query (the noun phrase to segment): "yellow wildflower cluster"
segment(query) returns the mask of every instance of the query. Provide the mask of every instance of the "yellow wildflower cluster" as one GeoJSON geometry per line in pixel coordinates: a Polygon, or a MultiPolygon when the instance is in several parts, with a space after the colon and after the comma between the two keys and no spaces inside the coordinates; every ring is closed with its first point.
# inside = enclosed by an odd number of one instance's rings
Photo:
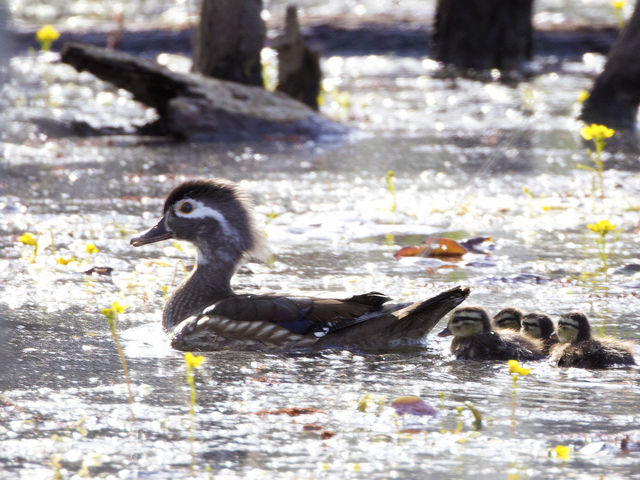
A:
{"type": "Polygon", "coordinates": [[[45,25],[36,32],[36,39],[40,44],[42,51],[48,51],[51,47],[52,43],[60,37],[60,33],[51,25],[45,25]]]}
{"type": "Polygon", "coordinates": [[[615,228],[617,224],[613,224],[607,219],[605,219],[593,224],[588,224],[587,226],[592,232],[599,233],[604,236],[615,228]]]}
{"type": "Polygon", "coordinates": [[[509,360],[508,363],[509,368],[509,372],[512,374],[517,374],[521,376],[525,376],[529,374],[530,373],[530,369],[525,368],[521,367],[518,361],[516,360],[509,360]]]}
{"type": "Polygon", "coordinates": [[[616,131],[612,129],[600,124],[592,124],[583,127],[580,131],[582,138],[588,141],[590,140],[599,141],[609,138],[613,136],[616,131]]]}
{"type": "Polygon", "coordinates": [[[204,359],[203,355],[196,356],[191,353],[192,352],[187,352],[184,356],[185,362],[188,368],[190,369],[194,368],[198,368],[204,359]]]}

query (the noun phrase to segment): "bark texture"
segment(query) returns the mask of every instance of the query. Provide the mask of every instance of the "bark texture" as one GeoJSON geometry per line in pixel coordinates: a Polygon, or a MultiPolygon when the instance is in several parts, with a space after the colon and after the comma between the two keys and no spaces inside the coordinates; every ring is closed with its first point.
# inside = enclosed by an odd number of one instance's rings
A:
{"type": "Polygon", "coordinates": [[[533,0],[438,0],[437,7],[432,56],[447,65],[460,69],[484,70],[495,69],[516,71],[521,69],[526,61],[531,60],[533,29],[531,19],[533,0]]]}
{"type": "Polygon", "coordinates": [[[635,130],[638,107],[640,102],[640,0],[637,1],[634,12],[612,47],[602,73],[598,76],[591,90],[589,98],[585,101],[580,118],[587,123],[599,123],[615,129],[635,130]]]}
{"type": "Polygon", "coordinates": [[[193,70],[207,76],[250,85],[263,86],[261,60],[260,56],[265,36],[265,26],[261,17],[262,0],[202,0],[200,22],[195,39],[193,70]]]}
{"type": "Polygon", "coordinates": [[[295,6],[287,6],[285,33],[276,40],[275,45],[278,55],[278,84],[277,89],[300,101],[313,109],[318,111],[318,97],[320,90],[321,74],[320,63],[318,53],[307,47],[301,33],[297,17],[297,10],[295,6]]]}

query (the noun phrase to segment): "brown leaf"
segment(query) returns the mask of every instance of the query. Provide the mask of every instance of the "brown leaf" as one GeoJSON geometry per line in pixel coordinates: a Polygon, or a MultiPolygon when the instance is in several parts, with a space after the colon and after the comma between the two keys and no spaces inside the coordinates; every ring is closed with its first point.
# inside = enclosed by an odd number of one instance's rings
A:
{"type": "Polygon", "coordinates": [[[261,415],[259,416],[268,415],[280,415],[285,414],[292,417],[301,415],[306,414],[319,413],[323,413],[323,411],[314,407],[292,407],[288,408],[281,408],[273,410],[263,410],[253,413],[256,415],[261,415]]]}

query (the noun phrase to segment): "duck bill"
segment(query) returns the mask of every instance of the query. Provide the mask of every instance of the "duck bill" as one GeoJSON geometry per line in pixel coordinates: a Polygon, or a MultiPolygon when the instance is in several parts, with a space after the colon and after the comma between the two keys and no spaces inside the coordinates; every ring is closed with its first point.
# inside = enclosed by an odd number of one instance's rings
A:
{"type": "Polygon", "coordinates": [[[451,330],[447,327],[444,328],[444,329],[437,334],[437,336],[441,337],[445,337],[453,335],[452,334],[451,330]]]}
{"type": "Polygon", "coordinates": [[[173,237],[173,233],[166,228],[165,223],[165,219],[163,216],[158,223],[153,227],[146,232],[139,236],[132,238],[130,242],[132,246],[136,247],[168,239],[173,237]]]}

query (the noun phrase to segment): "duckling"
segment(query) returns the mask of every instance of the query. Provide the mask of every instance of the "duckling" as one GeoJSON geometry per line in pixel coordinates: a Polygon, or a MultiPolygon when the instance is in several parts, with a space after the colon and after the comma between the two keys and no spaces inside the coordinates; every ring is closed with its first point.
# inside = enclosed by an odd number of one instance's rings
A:
{"type": "Polygon", "coordinates": [[[558,341],[552,337],[554,330],[554,326],[551,318],[543,313],[529,313],[523,316],[522,320],[521,333],[533,338],[542,340],[544,346],[543,351],[545,355],[549,355],[551,349],[558,341]]]}
{"type": "Polygon", "coordinates": [[[594,338],[591,333],[591,328],[588,318],[580,312],[571,312],[561,316],[558,322],[555,334],[560,342],[553,346],[551,353],[552,360],[562,367],[574,367],[596,369],[601,369],[616,365],[636,365],[632,352],[633,343],[610,338],[594,338]]]}
{"type": "Polygon", "coordinates": [[[312,346],[366,349],[382,349],[421,342],[440,319],[464,300],[470,292],[467,288],[455,287],[427,300],[409,304],[394,304],[384,294],[372,292],[340,299],[268,295],[236,294],[229,285],[235,272],[243,262],[250,258],[264,258],[266,250],[263,239],[254,224],[252,205],[235,184],[223,179],[188,181],[171,190],[164,204],[163,215],[154,227],[130,241],[136,247],[172,238],[184,240],[194,244],[197,250],[196,265],[189,275],[172,293],[163,310],[162,323],[173,347],[180,350],[214,350],[222,348],[268,347],[283,348],[312,346]]]}
{"type": "Polygon", "coordinates": [[[450,348],[451,352],[457,359],[472,360],[538,360],[544,357],[542,342],[534,339],[529,339],[516,332],[506,331],[497,332],[492,331],[489,316],[483,307],[464,307],[454,310],[450,316],[447,327],[437,335],[442,336],[454,335],[450,348]]]}
{"type": "Polygon", "coordinates": [[[512,330],[518,332],[521,328],[521,322],[523,315],[522,311],[514,307],[508,307],[499,311],[492,319],[492,325],[494,330],[512,330]]]}

